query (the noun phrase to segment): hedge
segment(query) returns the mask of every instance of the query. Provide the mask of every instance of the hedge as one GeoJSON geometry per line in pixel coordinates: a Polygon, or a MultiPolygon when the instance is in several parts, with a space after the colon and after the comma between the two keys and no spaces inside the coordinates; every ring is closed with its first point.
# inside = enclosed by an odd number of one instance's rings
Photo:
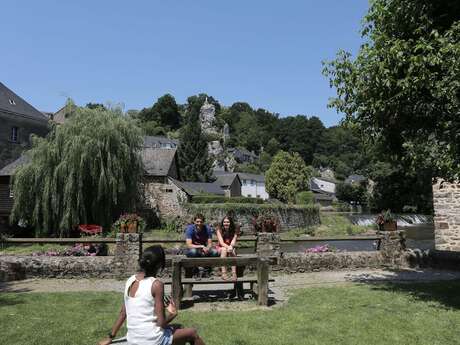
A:
{"type": "Polygon", "coordinates": [[[264,200],[260,198],[240,197],[228,197],[216,195],[198,195],[192,197],[191,203],[196,204],[220,204],[225,203],[225,204],[229,203],[233,204],[237,203],[238,204],[263,204],[264,200]]]}

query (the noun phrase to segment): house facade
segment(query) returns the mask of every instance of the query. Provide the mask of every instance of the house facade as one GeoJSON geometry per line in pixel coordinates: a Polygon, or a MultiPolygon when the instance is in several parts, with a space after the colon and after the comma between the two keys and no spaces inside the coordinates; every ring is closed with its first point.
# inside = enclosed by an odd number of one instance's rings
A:
{"type": "Polygon", "coordinates": [[[241,191],[243,196],[261,198],[265,200],[269,198],[269,194],[266,192],[265,185],[265,177],[262,175],[253,174],[245,173],[237,173],[240,178],[242,184],[241,191]]]}
{"type": "Polygon", "coordinates": [[[45,115],[36,109],[0,82],[0,168],[1,168],[17,159],[25,149],[29,148],[31,143],[30,138],[31,134],[44,137],[49,132],[48,119],[45,115]]]}
{"type": "Polygon", "coordinates": [[[218,175],[216,181],[214,182],[220,186],[220,187],[224,192],[226,197],[238,197],[242,196],[242,184],[238,174],[229,174],[225,175],[218,175]]]}

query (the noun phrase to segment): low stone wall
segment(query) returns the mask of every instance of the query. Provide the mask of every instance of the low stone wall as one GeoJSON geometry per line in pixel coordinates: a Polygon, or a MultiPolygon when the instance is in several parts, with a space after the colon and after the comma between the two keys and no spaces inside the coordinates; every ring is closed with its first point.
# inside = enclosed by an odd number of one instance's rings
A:
{"type": "Polygon", "coordinates": [[[32,278],[66,278],[79,277],[84,278],[103,277],[101,278],[115,277],[113,261],[114,257],[107,256],[83,257],[36,256],[24,256],[0,256],[0,281],[8,281],[32,278]]]}
{"type": "Polygon", "coordinates": [[[374,268],[381,268],[387,266],[384,258],[380,252],[328,252],[324,253],[291,253],[283,255],[279,260],[279,264],[273,269],[287,273],[296,273],[320,271],[331,271],[345,269],[374,268]]]}
{"type": "Polygon", "coordinates": [[[253,230],[251,224],[254,216],[265,215],[276,216],[280,221],[280,225],[281,231],[296,228],[303,228],[318,224],[320,223],[320,218],[319,207],[315,205],[308,206],[277,204],[235,204],[226,203],[224,204],[186,204],[184,208],[186,215],[184,219],[185,222],[190,222],[193,216],[197,213],[201,213],[206,217],[206,222],[211,224],[218,223],[222,220],[224,216],[229,215],[233,217],[242,226],[242,230],[249,233],[253,230]]]}

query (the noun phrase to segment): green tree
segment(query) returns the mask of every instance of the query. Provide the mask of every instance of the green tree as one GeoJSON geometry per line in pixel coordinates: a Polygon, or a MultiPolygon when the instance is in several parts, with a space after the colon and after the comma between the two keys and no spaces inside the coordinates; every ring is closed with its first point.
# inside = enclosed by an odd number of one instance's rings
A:
{"type": "Polygon", "coordinates": [[[211,176],[211,162],[208,156],[208,147],[207,142],[202,134],[201,127],[199,121],[199,112],[204,100],[202,101],[199,97],[193,96],[188,98],[188,105],[185,119],[186,125],[181,129],[179,138],[180,142],[178,150],[179,163],[181,176],[184,180],[193,181],[200,181],[205,182],[210,180],[211,176]]]}
{"type": "Polygon", "coordinates": [[[362,32],[364,43],[354,59],[348,52],[340,51],[334,61],[325,64],[324,74],[329,77],[331,85],[337,89],[337,97],[329,104],[345,114],[347,121],[358,125],[361,132],[374,142],[381,142],[386,151],[402,160],[406,160],[413,171],[426,168],[432,170],[433,176],[456,179],[460,177],[460,141],[457,136],[460,131],[460,77],[460,2],[456,0],[373,0],[365,17],[362,32]]]}
{"type": "Polygon", "coordinates": [[[170,129],[174,130],[179,128],[181,123],[181,115],[179,111],[179,108],[173,96],[169,94],[165,94],[157,100],[151,108],[145,108],[140,112],[138,116],[141,120],[144,123],[148,122],[157,124],[157,127],[161,127],[170,129]]]}
{"type": "Polygon", "coordinates": [[[311,173],[310,169],[306,166],[304,161],[298,153],[290,153],[283,151],[279,151],[275,156],[270,167],[265,175],[266,190],[270,196],[285,202],[295,202],[295,197],[298,192],[307,189],[311,173]]]}
{"type": "Polygon", "coordinates": [[[336,187],[336,196],[339,200],[344,201],[349,203],[366,204],[368,199],[366,185],[364,184],[356,184],[342,183],[338,183],[336,187]]]}
{"type": "Polygon", "coordinates": [[[35,227],[37,235],[65,235],[77,224],[94,223],[109,227],[114,217],[122,211],[132,209],[139,194],[139,184],[142,174],[142,165],[139,154],[142,141],[139,129],[129,120],[124,117],[120,109],[107,109],[96,106],[94,109],[86,108],[75,108],[74,113],[64,124],[55,126],[46,138],[34,138],[32,149],[27,152],[31,162],[18,169],[13,179],[14,203],[11,217],[12,221],[26,220],[29,224],[35,227]]]}

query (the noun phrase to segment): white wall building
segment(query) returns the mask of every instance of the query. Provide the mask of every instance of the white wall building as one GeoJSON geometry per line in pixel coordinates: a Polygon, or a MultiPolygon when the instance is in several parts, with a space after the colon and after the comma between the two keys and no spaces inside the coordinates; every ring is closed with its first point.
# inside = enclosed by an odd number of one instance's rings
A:
{"type": "Polygon", "coordinates": [[[264,199],[268,199],[269,196],[265,189],[265,179],[263,175],[250,174],[246,173],[237,173],[239,176],[242,184],[241,191],[242,196],[251,197],[255,197],[264,199]]]}

